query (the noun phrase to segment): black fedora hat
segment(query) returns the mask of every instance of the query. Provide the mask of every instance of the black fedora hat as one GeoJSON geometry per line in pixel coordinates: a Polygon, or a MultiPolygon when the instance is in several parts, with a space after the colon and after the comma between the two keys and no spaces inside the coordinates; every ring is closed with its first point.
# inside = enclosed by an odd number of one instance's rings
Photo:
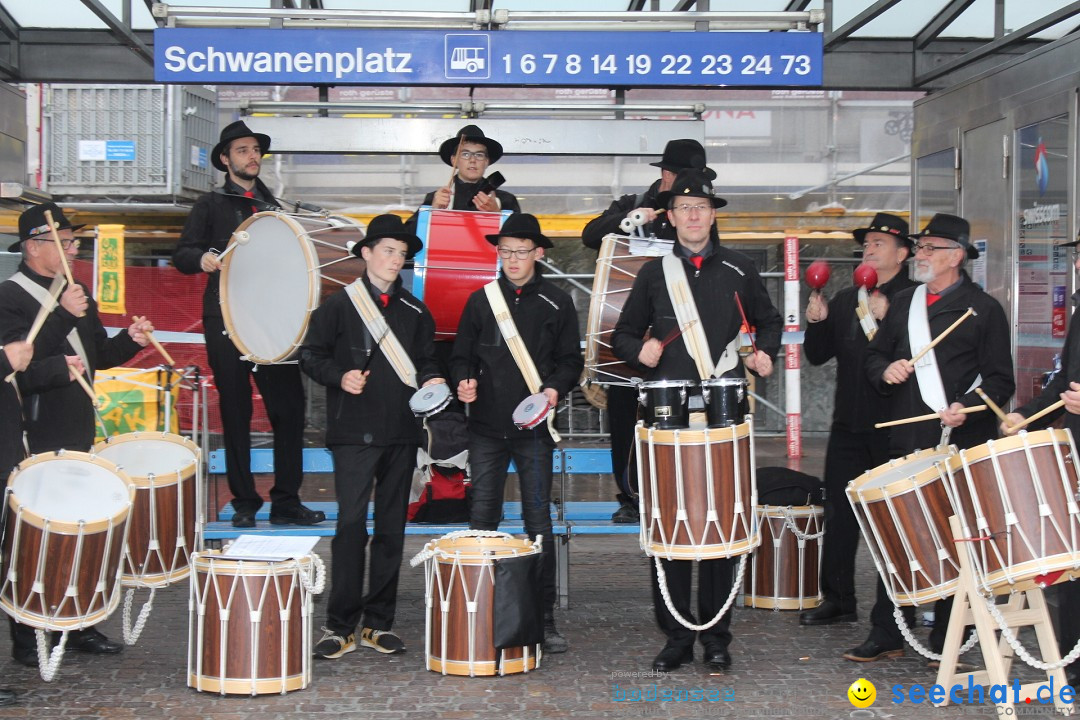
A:
{"type": "Polygon", "coordinates": [[[715,180],[717,176],[714,170],[707,167],[705,150],[699,142],[693,139],[678,139],[667,142],[661,160],[649,165],[676,173],[685,169],[695,169],[700,170],[706,174],[710,180],[715,180]]]}
{"type": "Polygon", "coordinates": [[[55,230],[70,229],[75,232],[86,225],[72,225],[63,212],[54,202],[47,202],[27,208],[19,217],[19,239],[8,247],[8,252],[19,252],[21,243],[26,240],[35,239],[51,239],[51,233],[45,215],[46,210],[51,212],[55,230]]]}
{"type": "Polygon", "coordinates": [[[970,242],[970,225],[968,221],[958,216],[941,213],[936,213],[920,233],[908,235],[915,242],[924,237],[937,237],[954,241],[965,249],[968,258],[975,259],[979,257],[979,251],[970,242]]]}
{"type": "Polygon", "coordinates": [[[715,209],[721,208],[727,205],[727,201],[715,195],[710,176],[701,170],[695,169],[686,169],[679,172],[673,182],[671,190],[661,193],[657,196],[656,205],[657,209],[667,207],[675,198],[688,197],[697,197],[709,199],[715,209]]]}
{"type": "Polygon", "coordinates": [[[439,154],[444,163],[453,166],[453,158],[461,142],[467,142],[481,144],[486,147],[489,158],[489,164],[494,164],[503,156],[503,148],[501,144],[493,139],[486,137],[483,132],[478,126],[469,124],[461,128],[456,135],[446,140],[440,145],[439,154]]]}
{"type": "Polygon", "coordinates": [[[423,248],[423,243],[417,235],[408,231],[403,220],[395,214],[383,214],[373,218],[367,226],[365,236],[363,240],[354,244],[351,248],[351,252],[358,257],[361,257],[360,249],[365,246],[372,247],[379,239],[388,238],[405,242],[408,247],[407,252],[409,257],[412,257],[423,248]]]}
{"type": "Polygon", "coordinates": [[[542,234],[539,222],[533,215],[526,213],[514,213],[507,218],[501,227],[499,233],[485,235],[486,240],[493,245],[497,245],[500,237],[508,237],[532,240],[537,247],[548,248],[554,247],[551,240],[542,234]]]}
{"type": "Polygon", "coordinates": [[[220,159],[220,155],[227,152],[228,145],[234,140],[249,137],[253,137],[258,141],[261,151],[264,155],[270,152],[271,139],[268,135],[252,132],[243,121],[238,120],[225,127],[221,132],[219,142],[214,147],[211,153],[211,161],[214,167],[223,172],[228,172],[228,168],[220,159]]]}
{"type": "Polygon", "coordinates": [[[904,219],[892,214],[879,212],[875,216],[868,227],[852,230],[854,241],[860,245],[864,243],[866,235],[871,232],[878,232],[894,236],[904,244],[910,250],[914,242],[909,235],[909,225],[904,219]]]}

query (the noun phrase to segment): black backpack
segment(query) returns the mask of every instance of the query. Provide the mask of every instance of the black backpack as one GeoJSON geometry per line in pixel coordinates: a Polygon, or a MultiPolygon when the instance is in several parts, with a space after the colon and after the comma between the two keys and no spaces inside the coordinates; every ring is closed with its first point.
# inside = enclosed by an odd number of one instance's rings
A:
{"type": "Polygon", "coordinates": [[[784,467],[771,466],[758,468],[756,472],[758,493],[758,501],[760,505],[791,506],[824,505],[824,489],[820,478],[784,467]]]}

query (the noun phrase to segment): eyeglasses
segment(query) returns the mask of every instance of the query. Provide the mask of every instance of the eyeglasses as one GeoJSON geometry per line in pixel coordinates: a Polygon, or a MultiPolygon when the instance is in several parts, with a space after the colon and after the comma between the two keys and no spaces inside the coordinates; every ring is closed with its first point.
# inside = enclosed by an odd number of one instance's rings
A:
{"type": "Polygon", "coordinates": [[[505,247],[499,246],[497,250],[499,256],[504,259],[508,259],[512,256],[522,260],[527,259],[530,254],[534,252],[536,248],[525,249],[521,248],[515,250],[505,247]]]}
{"type": "Polygon", "coordinates": [[[926,252],[927,254],[931,254],[937,250],[951,250],[960,249],[960,245],[935,245],[927,243],[919,243],[914,246],[915,253],[926,252]]]}
{"type": "Polygon", "coordinates": [[[475,159],[483,161],[488,159],[488,153],[483,151],[461,151],[458,156],[464,160],[475,159]]]}
{"type": "Polygon", "coordinates": [[[689,215],[695,213],[706,213],[712,210],[712,205],[693,205],[683,204],[672,207],[672,210],[684,215],[689,215]]]}
{"type": "MultiPolygon", "coordinates": [[[[60,239],[61,246],[65,251],[73,248],[78,249],[80,246],[80,241],[77,239],[71,238],[73,239],[60,239]]],[[[50,238],[30,238],[36,241],[41,242],[51,243],[54,241],[50,238]]]]}

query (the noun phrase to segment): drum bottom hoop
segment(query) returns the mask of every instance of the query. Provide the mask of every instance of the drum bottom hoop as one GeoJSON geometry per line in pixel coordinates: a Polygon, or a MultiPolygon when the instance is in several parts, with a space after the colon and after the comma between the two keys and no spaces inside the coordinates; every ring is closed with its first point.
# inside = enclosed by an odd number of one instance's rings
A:
{"type": "Polygon", "coordinates": [[[165,573],[151,573],[143,575],[137,575],[125,573],[121,575],[121,585],[125,587],[144,588],[163,588],[190,577],[191,568],[188,564],[165,573]]]}
{"type": "Polygon", "coordinates": [[[824,597],[820,594],[810,597],[780,597],[744,594],[744,606],[762,609],[793,610],[804,610],[819,607],[824,597]]]}
{"type": "Polygon", "coordinates": [[[60,632],[81,629],[93,626],[107,619],[118,608],[120,599],[119,585],[116,585],[107,606],[80,617],[69,617],[59,618],[31,613],[15,606],[7,596],[0,598],[0,608],[19,623],[33,628],[47,631],[60,632]]]}
{"type": "Polygon", "coordinates": [[[1080,577],[1080,569],[1073,563],[1071,555],[1066,553],[1025,562],[985,574],[976,567],[975,572],[977,585],[990,590],[995,595],[1027,590],[1037,587],[1045,587],[1035,581],[1035,577],[1062,571],[1062,575],[1053,584],[1064,582],[1080,577]],[[1063,562],[1056,563],[1057,567],[1047,567],[1048,562],[1060,557],[1063,562]]]}
{"type": "MultiPolygon", "coordinates": [[[[893,599],[894,603],[900,606],[920,606],[936,602],[951,597],[956,593],[958,584],[958,577],[941,584],[911,592],[898,592],[893,599]]],[[[890,586],[886,583],[886,587],[890,586]]]]}
{"type": "Polygon", "coordinates": [[[703,545],[699,546],[691,545],[673,545],[660,542],[646,542],[642,544],[642,548],[648,557],[657,557],[668,560],[703,560],[726,559],[737,557],[753,551],[760,543],[760,531],[750,537],[727,544],[703,545]]]}
{"type": "Polygon", "coordinates": [[[212,677],[189,672],[188,681],[188,686],[198,691],[225,694],[247,695],[280,694],[306,688],[310,681],[310,671],[306,674],[291,675],[283,678],[266,678],[254,679],[212,677]]]}
{"type": "MultiPolygon", "coordinates": [[[[444,674],[462,676],[490,676],[516,674],[534,670],[539,666],[539,653],[541,649],[540,644],[529,648],[530,652],[527,662],[524,657],[506,659],[501,664],[494,661],[475,661],[470,665],[469,661],[444,659],[430,654],[427,660],[427,669],[444,674]]],[[[513,648],[518,651],[525,648],[513,648]]]]}

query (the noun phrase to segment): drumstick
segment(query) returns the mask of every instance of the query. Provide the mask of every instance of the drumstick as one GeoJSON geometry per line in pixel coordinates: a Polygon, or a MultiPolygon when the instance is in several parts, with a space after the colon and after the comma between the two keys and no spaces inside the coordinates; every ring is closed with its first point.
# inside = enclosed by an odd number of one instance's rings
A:
{"type": "Polygon", "coordinates": [[[1035,414],[1012,426],[1006,428],[1006,434],[1010,435],[1016,431],[1025,427],[1036,420],[1064,406],[1065,400],[1059,400],[1035,414]]]}
{"type": "MultiPolygon", "coordinates": [[[[45,210],[44,215],[59,254],[65,277],[70,285],[75,284],[62,242],[56,229],[51,212],[50,210],[45,210]]],[[[77,317],[84,317],[86,312],[82,312],[77,317]]]]}
{"type": "MultiPolygon", "coordinates": [[[[49,290],[50,302],[42,305],[39,310],[27,335],[26,342],[33,344],[44,323],[52,311],[57,305],[58,299],[64,284],[61,278],[55,276],[49,290]]],[[[12,371],[5,379],[6,382],[12,382],[17,374],[17,371],[12,371]]]]}
{"type": "Polygon", "coordinates": [[[757,352],[756,343],[750,330],[750,326],[743,308],[740,297],[737,291],[734,294],[737,306],[743,323],[747,330],[747,333],[750,339],[752,351],[756,353],[757,352]]]}
{"type": "Polygon", "coordinates": [[[965,313],[935,338],[925,347],[914,356],[909,362],[913,365],[932,349],[966,319],[970,316],[978,314],[970,306],[965,313]]]}
{"type": "Polygon", "coordinates": [[[665,337],[661,344],[661,349],[666,348],[668,345],[679,337],[688,329],[698,321],[695,319],[687,323],[685,327],[676,327],[665,337]]]}
{"type": "Polygon", "coordinates": [[[389,325],[379,339],[375,347],[367,357],[363,366],[360,370],[362,374],[367,371],[376,353],[379,349],[383,340],[389,335],[390,331],[389,325]]]}
{"type": "Polygon", "coordinates": [[[98,399],[95,393],[81,373],[77,372],[69,365],[69,373],[73,379],[79,383],[90,399],[95,410],[98,408],[98,399]]]}
{"type": "Polygon", "coordinates": [[[175,366],[175,362],[171,356],[153,334],[149,329],[143,332],[153,346],[162,356],[166,361],[169,366],[175,366]]]}
{"type": "Polygon", "coordinates": [[[457,165],[462,146],[464,142],[465,135],[463,132],[459,137],[459,141],[453,157],[453,162],[451,163],[452,171],[447,186],[448,189],[452,189],[454,179],[458,172],[457,165]]]}
{"type": "MultiPolygon", "coordinates": [[[[936,419],[939,417],[938,413],[928,413],[928,414],[875,424],[874,427],[877,429],[916,422],[936,419]]],[[[988,409],[986,404],[962,408],[959,412],[962,414],[967,414],[982,411],[988,409]]]]}
{"type": "Polygon", "coordinates": [[[1006,415],[1000,407],[990,399],[980,387],[976,387],[975,391],[983,400],[1002,422],[1007,424],[1008,422],[1006,415]]]}

